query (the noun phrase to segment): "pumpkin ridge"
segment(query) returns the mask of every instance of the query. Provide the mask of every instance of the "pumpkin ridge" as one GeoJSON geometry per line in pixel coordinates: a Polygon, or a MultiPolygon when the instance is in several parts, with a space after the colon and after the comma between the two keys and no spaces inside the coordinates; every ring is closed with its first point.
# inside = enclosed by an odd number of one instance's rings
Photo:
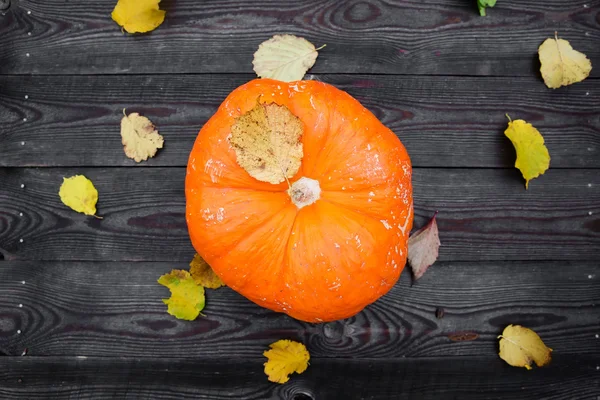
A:
{"type": "MultiPolygon", "coordinates": [[[[358,210],[349,207],[340,203],[323,198],[321,198],[318,200],[326,202],[336,207],[344,210],[347,211],[353,212],[362,216],[370,219],[376,222],[380,223],[380,219],[372,214],[368,214],[358,210]]],[[[383,215],[379,217],[387,217],[383,215]]]]}
{"type": "MultiPolygon", "coordinates": [[[[296,208],[291,202],[285,204],[282,208],[272,214],[271,217],[266,220],[260,225],[255,226],[254,229],[249,230],[244,236],[241,240],[236,243],[225,252],[230,253],[235,251],[239,247],[247,241],[254,241],[253,236],[258,232],[260,228],[264,225],[272,224],[272,220],[280,213],[291,205],[296,208]]],[[[295,212],[293,220],[288,231],[284,236],[285,239],[282,239],[285,245],[284,252],[284,257],[287,252],[289,242],[291,235],[292,230],[297,219],[298,213],[299,212],[295,212]]],[[[250,281],[253,275],[258,272],[262,272],[261,268],[254,268],[246,277],[246,282],[250,281]]],[[[236,291],[242,290],[245,285],[236,288],[236,291]]],[[[278,271],[282,271],[283,264],[281,265],[278,271]]],[[[223,258],[223,255],[219,256],[223,258]]]]}

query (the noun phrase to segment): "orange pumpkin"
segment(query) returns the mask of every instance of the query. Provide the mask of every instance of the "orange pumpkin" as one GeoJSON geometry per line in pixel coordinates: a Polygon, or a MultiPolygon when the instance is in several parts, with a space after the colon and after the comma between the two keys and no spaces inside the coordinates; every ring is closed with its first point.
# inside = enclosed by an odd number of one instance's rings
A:
{"type": "Polygon", "coordinates": [[[349,94],[325,83],[313,81],[283,82],[258,78],[234,90],[200,131],[189,157],[186,179],[186,216],[192,245],[227,285],[259,305],[311,323],[349,318],[386,293],[396,282],[406,263],[408,237],[413,219],[410,158],[400,140],[371,113],[349,94]],[[260,103],[283,105],[300,120],[303,130],[301,138],[302,157],[298,172],[287,181],[275,184],[254,179],[238,162],[236,150],[231,144],[232,126],[257,105],[257,98],[260,103]]]}

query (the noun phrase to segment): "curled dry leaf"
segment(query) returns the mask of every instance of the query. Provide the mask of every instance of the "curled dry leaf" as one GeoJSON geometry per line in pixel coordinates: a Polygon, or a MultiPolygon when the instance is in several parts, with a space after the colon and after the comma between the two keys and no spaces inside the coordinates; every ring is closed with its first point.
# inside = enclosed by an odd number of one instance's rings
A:
{"type": "Polygon", "coordinates": [[[459,332],[457,333],[449,334],[448,337],[451,340],[457,342],[469,341],[473,341],[480,337],[479,336],[478,334],[474,332],[459,332]]]}
{"type": "Polygon", "coordinates": [[[163,301],[168,307],[168,313],[179,319],[188,320],[195,320],[205,306],[205,297],[204,288],[196,284],[189,272],[181,270],[172,270],[171,273],[163,275],[158,279],[158,283],[170,289],[172,296],[168,299],[163,299],[163,301]]]}
{"type": "Polygon", "coordinates": [[[500,348],[499,356],[511,366],[520,367],[524,367],[529,370],[532,369],[531,365],[534,361],[538,368],[549,364],[551,360],[551,349],[545,345],[537,333],[530,329],[517,325],[509,325],[504,329],[503,334],[497,337],[501,339],[499,344],[500,348]]]}
{"type": "Polygon", "coordinates": [[[275,35],[274,37],[260,44],[258,49],[254,54],[254,61],[253,59],[254,70],[259,77],[264,78],[269,78],[287,82],[301,80],[304,76],[307,70],[313,66],[318,56],[318,52],[323,46],[318,49],[306,39],[297,37],[293,35],[275,35]]]}
{"type": "Polygon", "coordinates": [[[206,288],[216,289],[225,285],[220,278],[219,278],[208,264],[199,254],[196,254],[190,264],[190,273],[197,285],[200,285],[206,288]]]}
{"type": "Polygon", "coordinates": [[[157,28],[164,20],[166,12],[159,9],[160,0],[119,0],[116,5],[111,15],[112,19],[126,31],[130,33],[142,33],[151,31],[157,28]]]}
{"type": "Polygon", "coordinates": [[[127,115],[123,109],[124,116],[121,121],[121,135],[125,153],[128,157],[134,159],[137,163],[155,155],[158,149],[163,147],[164,141],[163,137],[159,134],[155,127],[148,118],[141,116],[137,113],[132,113],[127,115]]]}
{"type": "Polygon", "coordinates": [[[301,343],[289,340],[280,340],[270,345],[270,349],[262,354],[269,360],[264,363],[264,371],[270,381],[283,384],[289,380],[289,375],[294,372],[301,374],[307,369],[310,356],[305,346],[301,343]]]}
{"type": "Polygon", "coordinates": [[[235,151],[238,164],[257,180],[274,184],[281,183],[294,176],[300,168],[303,152],[301,139],[303,131],[303,124],[287,107],[273,103],[263,104],[257,102],[255,107],[237,119],[231,129],[231,134],[229,141],[235,151]]]}
{"type": "Polygon", "coordinates": [[[504,133],[511,141],[515,148],[517,157],[515,165],[521,172],[526,182],[526,188],[527,190],[529,181],[545,173],[550,164],[550,156],[547,148],[544,143],[544,139],[538,130],[529,123],[523,120],[518,120],[512,121],[508,115],[509,121],[508,127],[504,133]]]}
{"type": "Polygon", "coordinates": [[[78,175],[68,178],[64,178],[63,182],[59,190],[59,195],[62,202],[69,207],[74,210],[81,213],[99,218],[101,218],[96,216],[96,204],[98,200],[98,192],[92,182],[83,175],[78,175]]]}
{"type": "Polygon", "coordinates": [[[440,243],[436,219],[437,211],[428,224],[411,235],[408,241],[408,261],[413,272],[414,280],[418,280],[437,259],[440,243]]]}
{"type": "Polygon", "coordinates": [[[555,31],[555,37],[546,39],[539,48],[538,52],[541,64],[541,73],[547,87],[554,89],[582,81],[588,77],[591,71],[592,67],[591,61],[584,54],[573,49],[569,42],[558,37],[555,31]]]}

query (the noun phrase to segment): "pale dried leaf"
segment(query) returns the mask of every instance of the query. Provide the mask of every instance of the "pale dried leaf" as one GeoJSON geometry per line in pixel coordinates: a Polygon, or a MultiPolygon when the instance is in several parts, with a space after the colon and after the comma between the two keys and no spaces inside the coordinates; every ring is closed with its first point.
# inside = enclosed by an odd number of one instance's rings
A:
{"type": "Polygon", "coordinates": [[[517,325],[508,325],[500,336],[500,349],[499,356],[511,366],[520,367],[524,367],[529,370],[532,369],[531,365],[534,361],[538,368],[549,364],[551,360],[551,349],[545,345],[537,333],[530,329],[517,325]]]}
{"type": "Polygon", "coordinates": [[[541,64],[541,73],[545,83],[548,87],[554,89],[582,81],[588,77],[591,71],[592,67],[591,61],[584,54],[573,49],[569,42],[558,38],[555,32],[555,38],[546,39],[539,48],[538,52],[541,64]]]}
{"type": "Polygon", "coordinates": [[[258,49],[254,54],[254,58],[253,62],[254,70],[259,77],[268,78],[289,82],[299,80],[303,78],[307,70],[313,66],[318,56],[318,49],[306,39],[297,37],[293,35],[285,34],[287,35],[276,35],[270,39],[260,44],[258,49]]]}
{"type": "Polygon", "coordinates": [[[408,261],[411,267],[415,281],[420,279],[430,266],[437,260],[440,243],[436,221],[437,211],[428,224],[411,235],[408,241],[408,261]]]}
{"type": "Polygon", "coordinates": [[[159,134],[152,122],[148,118],[141,116],[137,113],[125,114],[125,110],[123,110],[124,116],[121,121],[121,135],[125,153],[128,157],[134,159],[136,163],[154,156],[159,148],[163,147],[164,141],[163,137],[159,134]]]}
{"type": "Polygon", "coordinates": [[[230,144],[235,150],[238,164],[246,170],[251,176],[260,181],[276,184],[283,182],[287,179],[292,178],[299,170],[303,153],[301,139],[303,131],[303,124],[296,116],[291,113],[287,107],[273,103],[263,104],[258,102],[255,107],[237,119],[231,129],[230,144]]]}

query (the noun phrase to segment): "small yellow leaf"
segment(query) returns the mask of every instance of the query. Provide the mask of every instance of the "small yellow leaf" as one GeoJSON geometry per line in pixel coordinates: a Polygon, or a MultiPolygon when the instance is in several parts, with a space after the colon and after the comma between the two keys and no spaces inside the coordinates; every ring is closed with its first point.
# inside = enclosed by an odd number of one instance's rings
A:
{"type": "Polygon", "coordinates": [[[141,116],[137,113],[125,114],[125,110],[123,110],[124,116],[121,121],[121,135],[125,153],[128,157],[133,159],[137,162],[153,157],[156,153],[158,148],[162,148],[164,143],[164,139],[157,131],[155,127],[148,118],[141,116]]]}
{"type": "Polygon", "coordinates": [[[239,165],[245,169],[251,176],[260,181],[278,184],[294,176],[300,168],[303,151],[301,139],[303,131],[303,124],[298,117],[291,113],[287,107],[273,103],[265,104],[258,103],[255,107],[237,119],[231,129],[231,135],[229,142],[236,152],[236,159],[239,165]]]}
{"type": "Polygon", "coordinates": [[[205,299],[204,288],[195,283],[189,272],[181,270],[172,270],[171,273],[163,275],[158,279],[158,283],[169,288],[172,296],[168,299],[163,299],[163,302],[168,305],[168,313],[179,319],[188,320],[195,320],[205,306],[205,299]]]}
{"type": "Polygon", "coordinates": [[[287,82],[301,80],[304,76],[307,70],[313,66],[318,56],[318,52],[323,46],[318,49],[306,39],[297,37],[293,35],[285,34],[287,35],[275,35],[270,39],[260,44],[258,49],[254,54],[253,66],[257,75],[262,78],[269,78],[287,82]]]}
{"type": "Polygon", "coordinates": [[[533,331],[527,328],[517,325],[508,325],[499,337],[500,339],[500,349],[499,356],[511,366],[520,367],[524,367],[529,370],[531,369],[531,363],[534,362],[539,367],[549,364],[551,360],[551,349],[546,346],[538,335],[533,331]]]}
{"type": "Polygon", "coordinates": [[[95,216],[96,212],[96,204],[98,200],[98,192],[91,181],[82,175],[77,175],[69,178],[64,178],[63,182],[59,190],[59,195],[62,202],[75,211],[88,215],[95,216]]]}
{"type": "Polygon", "coordinates": [[[199,254],[196,254],[190,264],[190,272],[196,284],[202,286],[206,288],[216,289],[225,285],[219,277],[208,264],[199,254]]]}
{"type": "Polygon", "coordinates": [[[111,15],[114,21],[125,29],[128,33],[142,33],[151,31],[157,28],[164,20],[166,12],[159,9],[160,0],[118,0],[118,1],[111,15]]]}
{"type": "Polygon", "coordinates": [[[283,384],[289,380],[289,375],[294,372],[301,374],[307,369],[310,356],[305,346],[300,343],[288,340],[280,340],[270,345],[270,349],[262,354],[267,357],[268,361],[264,363],[264,371],[270,381],[283,384]]]}
{"type": "Polygon", "coordinates": [[[508,127],[504,133],[511,141],[515,148],[517,156],[515,167],[519,169],[526,181],[526,188],[528,188],[529,181],[544,173],[549,168],[550,162],[550,155],[544,143],[544,139],[538,130],[530,124],[523,120],[518,120],[512,121],[508,115],[509,121],[508,127]]]}
{"type": "Polygon", "coordinates": [[[568,41],[558,38],[555,32],[555,39],[546,39],[539,48],[538,52],[541,64],[541,70],[542,76],[547,87],[554,89],[582,81],[588,77],[591,71],[592,67],[591,61],[584,54],[573,49],[568,41]]]}

